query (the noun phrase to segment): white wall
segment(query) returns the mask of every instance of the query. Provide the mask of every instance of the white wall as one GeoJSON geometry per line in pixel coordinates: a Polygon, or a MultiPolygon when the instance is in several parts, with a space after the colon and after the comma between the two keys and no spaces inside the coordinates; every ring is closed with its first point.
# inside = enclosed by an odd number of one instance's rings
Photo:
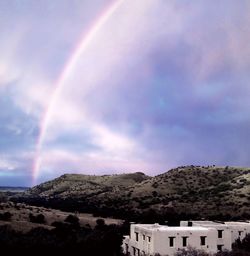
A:
{"type": "Polygon", "coordinates": [[[155,252],[159,253],[162,255],[172,255],[180,249],[186,248],[187,247],[183,247],[183,238],[181,237],[188,237],[187,240],[187,246],[196,247],[194,248],[205,250],[203,251],[210,252],[217,252],[216,243],[216,231],[212,229],[194,230],[195,229],[191,227],[189,231],[173,230],[168,231],[164,230],[164,231],[159,230],[154,232],[154,236],[153,236],[155,248],[155,252]],[[205,246],[201,246],[201,241],[200,237],[202,236],[206,236],[206,242],[205,246]],[[169,241],[169,237],[175,237],[174,242],[174,246],[170,247],[169,241]]]}
{"type": "Polygon", "coordinates": [[[224,224],[208,221],[193,221],[193,226],[188,228],[187,221],[181,221],[181,227],[169,227],[156,224],[153,225],[149,224],[131,224],[130,229],[130,236],[126,236],[123,242],[123,247],[124,253],[126,248],[125,244],[128,244],[130,255],[133,256],[135,247],[136,256],[143,255],[143,251],[147,255],[153,255],[158,252],[162,255],[167,255],[171,256],[180,249],[183,249],[183,237],[187,237],[187,246],[189,246],[204,250],[209,253],[217,253],[217,245],[223,245],[222,249],[231,250],[232,244],[239,236],[239,231],[242,231],[241,238],[245,237],[246,233],[250,233],[250,223],[234,222],[227,222],[224,224]],[[206,246],[201,246],[201,236],[206,236],[206,246]],[[175,237],[174,242],[174,246],[170,248],[169,237],[175,237]],[[222,238],[218,238],[218,230],[223,230],[222,234],[222,238]],[[136,241],[136,233],[138,233],[138,241],[136,241]]]}
{"type": "Polygon", "coordinates": [[[245,234],[250,234],[250,223],[240,222],[225,222],[226,225],[231,229],[232,239],[232,243],[238,239],[238,238],[242,239],[247,235],[245,234]],[[239,235],[239,232],[241,232],[241,235],[239,235]]]}

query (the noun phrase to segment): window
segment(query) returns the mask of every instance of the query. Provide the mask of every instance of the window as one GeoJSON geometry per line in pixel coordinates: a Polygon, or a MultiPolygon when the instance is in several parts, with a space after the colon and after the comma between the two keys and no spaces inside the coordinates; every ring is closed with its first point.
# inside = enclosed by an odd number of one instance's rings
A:
{"type": "Polygon", "coordinates": [[[126,242],[125,247],[125,253],[128,254],[128,244],[126,242]]]}
{"type": "Polygon", "coordinates": [[[223,230],[218,230],[218,238],[222,238],[222,234],[223,230]]]}
{"type": "Polygon", "coordinates": [[[169,237],[169,245],[170,247],[174,247],[174,241],[175,237],[169,237]]]}
{"type": "Polygon", "coordinates": [[[143,233],[143,240],[145,240],[145,235],[143,233]]]}
{"type": "Polygon", "coordinates": [[[136,256],[136,248],[135,247],[131,247],[133,248],[133,256],[136,256]]]}
{"type": "Polygon", "coordinates": [[[192,224],[192,221],[188,221],[188,226],[192,226],[193,222],[192,224]]]}
{"type": "Polygon", "coordinates": [[[239,237],[240,237],[243,232],[244,231],[238,231],[239,237]]]}
{"type": "Polygon", "coordinates": [[[136,233],[135,231],[136,241],[138,241],[139,237],[139,235],[137,231],[136,233]]]}
{"type": "Polygon", "coordinates": [[[151,242],[151,238],[152,237],[148,236],[148,242],[151,242]]]}
{"type": "Polygon", "coordinates": [[[200,239],[200,245],[202,246],[206,245],[206,236],[201,236],[200,239]]]}
{"type": "Polygon", "coordinates": [[[222,251],[223,247],[223,245],[217,245],[217,247],[218,251],[222,251]]]}
{"type": "Polygon", "coordinates": [[[183,241],[182,240],[183,244],[183,247],[186,247],[187,245],[187,241],[188,237],[182,237],[183,241]]]}

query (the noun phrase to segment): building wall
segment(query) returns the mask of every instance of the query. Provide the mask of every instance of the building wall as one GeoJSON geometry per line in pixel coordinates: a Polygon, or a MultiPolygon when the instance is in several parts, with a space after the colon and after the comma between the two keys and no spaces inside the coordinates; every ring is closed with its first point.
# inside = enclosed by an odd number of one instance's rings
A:
{"type": "Polygon", "coordinates": [[[250,234],[250,223],[238,222],[225,222],[225,226],[226,225],[230,228],[232,236],[232,243],[238,239],[242,239],[248,234],[250,234]]]}
{"type": "MultiPolygon", "coordinates": [[[[192,221],[192,225],[195,226],[211,227],[217,229],[217,231],[219,230],[223,230],[223,235],[222,239],[218,238],[217,243],[217,245],[224,245],[222,249],[232,250],[232,245],[238,238],[243,239],[246,235],[246,234],[250,233],[250,223],[244,222],[224,222],[220,223],[211,221],[192,221]]],[[[181,221],[180,226],[188,226],[188,221],[181,221]]]]}
{"type": "Polygon", "coordinates": [[[131,223],[130,230],[130,237],[126,237],[123,243],[123,248],[124,250],[126,246],[125,244],[129,244],[129,251],[130,255],[134,255],[134,251],[136,248],[136,255],[143,255],[145,252],[145,255],[152,255],[154,251],[153,238],[152,240],[153,232],[151,231],[140,227],[140,225],[132,224],[131,223]]]}
{"type": "Polygon", "coordinates": [[[167,255],[171,256],[180,249],[190,246],[197,249],[201,249],[209,253],[216,253],[219,248],[223,250],[231,250],[232,244],[239,236],[240,231],[240,239],[244,238],[247,233],[250,233],[250,223],[234,222],[227,222],[224,224],[216,222],[206,221],[193,221],[191,227],[187,224],[191,224],[186,221],[182,221],[180,224],[181,227],[172,227],[162,226],[157,224],[151,225],[135,224],[131,224],[130,229],[130,236],[125,236],[123,243],[123,249],[125,253],[128,252],[130,256],[137,255],[135,256],[144,255],[153,255],[156,253],[163,255],[167,255]],[[206,245],[201,245],[201,236],[206,237],[206,245]],[[170,246],[170,237],[174,237],[174,242],[173,246],[170,246]],[[186,246],[183,246],[183,237],[187,237],[187,242],[186,246]],[[219,239],[219,230],[222,230],[222,237],[219,239]]]}
{"type": "Polygon", "coordinates": [[[213,253],[217,252],[216,241],[216,231],[212,229],[203,229],[205,230],[201,230],[181,231],[182,230],[168,231],[164,230],[164,231],[159,230],[154,232],[153,238],[155,247],[155,251],[156,253],[160,253],[162,255],[174,255],[178,250],[187,248],[189,246],[204,250],[204,251],[213,253]],[[174,242],[173,247],[170,247],[170,241],[169,237],[174,237],[174,242]],[[206,237],[205,241],[205,245],[201,245],[201,236],[206,237]],[[187,237],[187,245],[183,247],[183,237],[187,237]]]}

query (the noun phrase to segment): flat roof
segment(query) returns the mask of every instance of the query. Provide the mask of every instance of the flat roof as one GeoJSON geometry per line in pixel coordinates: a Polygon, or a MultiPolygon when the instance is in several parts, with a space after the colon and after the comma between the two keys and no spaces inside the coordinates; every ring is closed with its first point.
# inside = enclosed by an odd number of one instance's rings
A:
{"type": "Polygon", "coordinates": [[[250,226],[250,223],[248,222],[225,222],[226,225],[245,225],[250,226]]]}
{"type": "Polygon", "coordinates": [[[185,231],[207,231],[212,229],[208,227],[197,226],[193,226],[189,227],[185,226],[180,226],[176,227],[160,225],[156,224],[135,224],[135,227],[142,228],[146,230],[155,231],[153,230],[166,231],[180,231],[178,232],[185,231]]]}

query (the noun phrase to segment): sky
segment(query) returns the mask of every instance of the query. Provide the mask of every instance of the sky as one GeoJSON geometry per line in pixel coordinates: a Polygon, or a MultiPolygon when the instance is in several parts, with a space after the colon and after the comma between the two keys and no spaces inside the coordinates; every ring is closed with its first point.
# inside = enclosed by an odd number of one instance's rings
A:
{"type": "Polygon", "coordinates": [[[123,173],[140,171],[150,175],[156,175],[178,166],[189,165],[250,166],[250,11],[250,2],[246,0],[191,1],[185,0],[0,0],[0,186],[32,186],[59,176],[65,173],[102,174],[123,173]]]}

